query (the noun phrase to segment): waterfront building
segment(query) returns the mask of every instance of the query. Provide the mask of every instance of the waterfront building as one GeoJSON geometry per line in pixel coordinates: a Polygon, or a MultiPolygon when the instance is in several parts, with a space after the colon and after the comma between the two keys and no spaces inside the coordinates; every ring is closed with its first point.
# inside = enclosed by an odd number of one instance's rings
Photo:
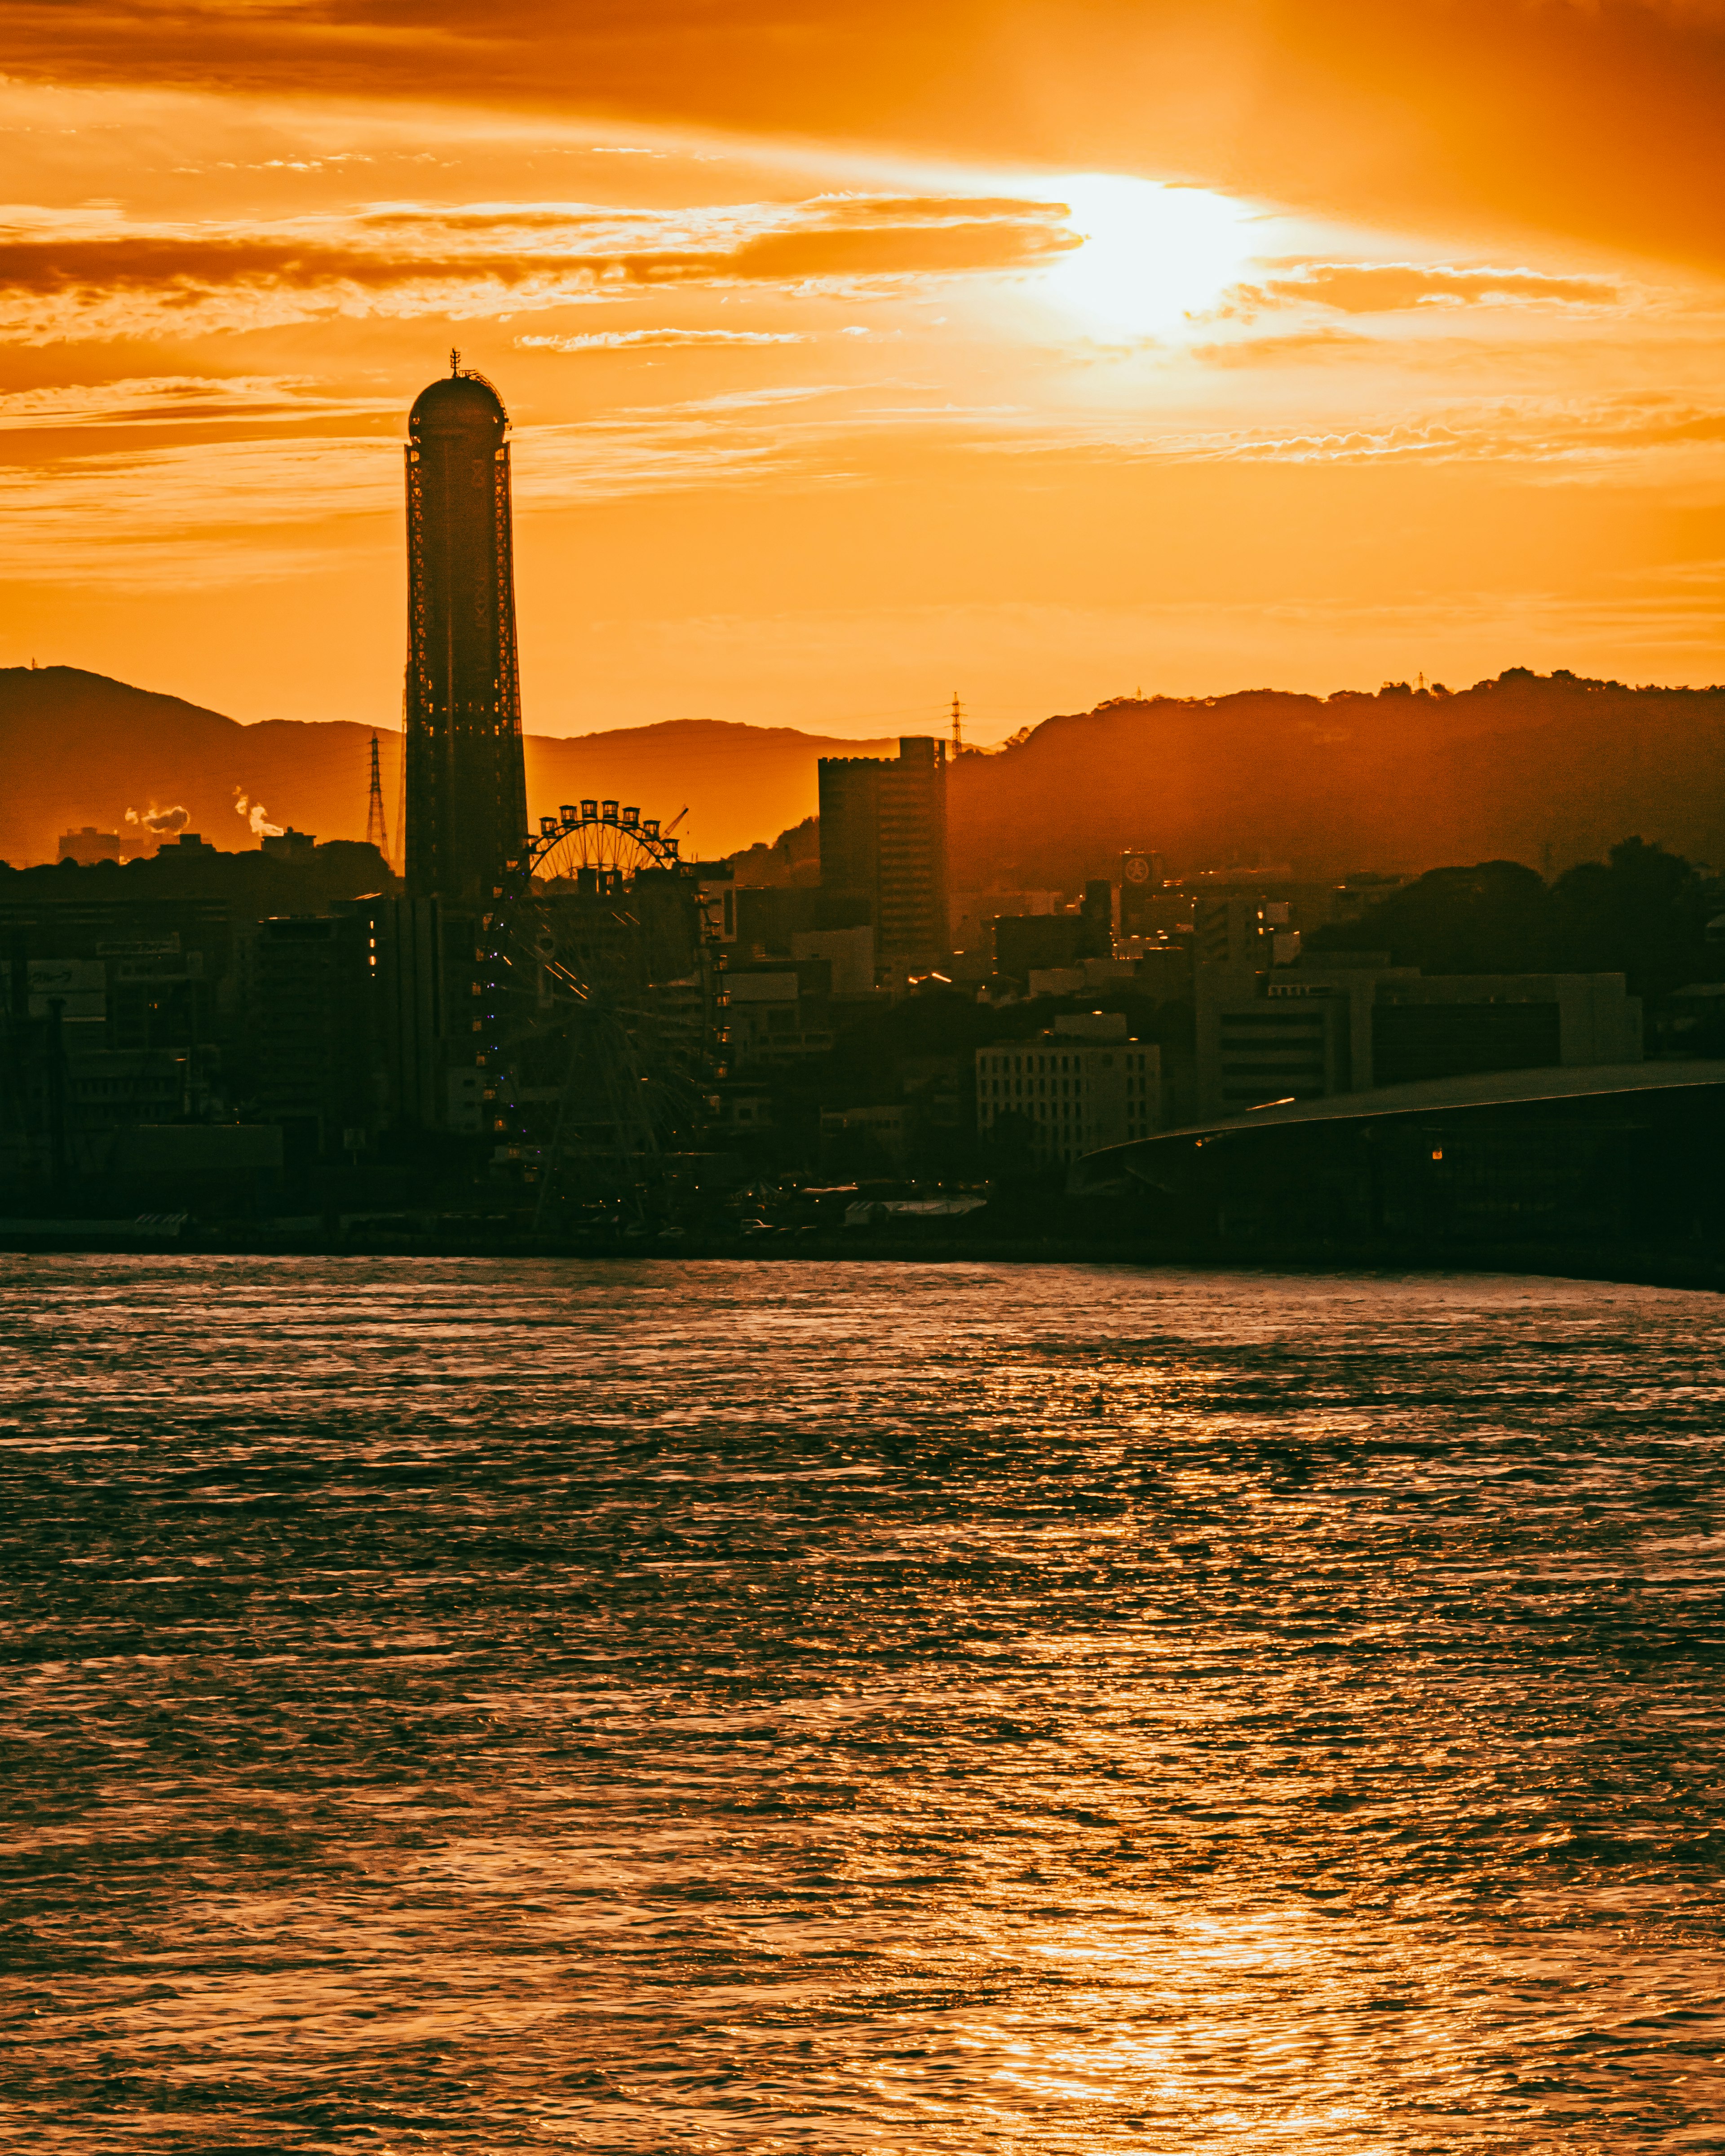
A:
{"type": "Polygon", "coordinates": [[[1058,1019],[1052,1029],[1029,1038],[991,1043],[975,1053],[977,1126],[980,1138],[1004,1142],[1015,1132],[1023,1139],[1032,1158],[1045,1163],[1070,1163],[1086,1152],[1150,1136],[1161,1127],[1160,1049],[1128,1034],[1126,1018],[1119,1014],[1088,1013],[1058,1019]]]}
{"type": "MultiPolygon", "coordinates": [[[[1278,1102],[1301,1102],[1381,1087],[1497,1072],[1629,1064],[1642,1058],[1642,1008],[1618,973],[1422,976],[1416,968],[1390,966],[1382,954],[1329,953],[1287,967],[1206,964],[1200,949],[1197,973],[1195,1050],[1198,1112],[1202,1116],[1240,1115],[1278,1102]]],[[[1266,957],[1275,939],[1259,938],[1266,957]]]]}

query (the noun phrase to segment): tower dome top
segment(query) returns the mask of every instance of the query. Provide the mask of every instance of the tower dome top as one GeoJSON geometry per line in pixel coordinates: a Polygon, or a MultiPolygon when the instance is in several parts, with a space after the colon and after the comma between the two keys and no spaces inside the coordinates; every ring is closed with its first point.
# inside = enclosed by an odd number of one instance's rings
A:
{"type": "Polygon", "coordinates": [[[451,352],[452,372],[428,386],[417,398],[408,416],[408,433],[416,440],[429,435],[492,434],[500,439],[508,425],[508,414],[496,390],[480,373],[459,367],[459,353],[451,352]]]}

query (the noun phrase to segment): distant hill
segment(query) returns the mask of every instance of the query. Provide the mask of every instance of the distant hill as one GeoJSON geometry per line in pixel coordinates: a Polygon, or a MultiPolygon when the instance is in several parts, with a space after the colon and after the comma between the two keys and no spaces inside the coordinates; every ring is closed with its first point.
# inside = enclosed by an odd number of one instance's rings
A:
{"type": "MultiPolygon", "coordinates": [[[[1122,700],[1048,720],[1003,752],[961,757],[953,770],[949,813],[954,888],[1073,888],[1132,848],[1161,851],[1171,871],[1282,862],[1309,876],[1508,859],[1558,871],[1635,834],[1714,866],[1725,865],[1725,689],[1645,689],[1513,670],[1455,696],[1398,688],[1327,699],[1264,690],[1204,700],[1122,700]]],[[[184,808],[189,825],[225,850],[254,846],[249,809],[328,839],[363,838],[370,729],[349,722],[241,724],[215,712],[72,668],[0,670],[0,858],[17,865],[53,859],[59,832],[84,824],[119,829],[126,813],[184,808]]],[[[792,829],[816,808],[816,760],[823,754],[893,755],[894,742],[837,740],[788,729],[690,720],[568,739],[529,736],[526,749],[531,814],[585,797],[615,797],[669,823],[686,803],[685,851],[726,855],[792,829]]],[[[398,839],[399,733],[379,729],[388,835],[398,839]]],[[[795,880],[806,832],[777,864],[757,856],[757,880],[795,880]]]]}
{"type": "Polygon", "coordinates": [[[1324,878],[1354,869],[1416,870],[1501,858],[1558,871],[1635,834],[1701,861],[1725,865],[1725,690],[1645,689],[1514,670],[1455,696],[1395,689],[1322,699],[1265,690],[1205,700],[1119,700],[1087,713],[1052,717],[1003,752],[961,757],[953,772],[949,806],[954,888],[1076,888],[1086,875],[1102,875],[1127,848],[1161,851],[1171,872],[1286,863],[1300,874],[1324,878]]]}
{"type": "MultiPolygon", "coordinates": [[[[210,710],[71,667],[0,669],[0,858],[16,865],[54,860],[61,832],[85,825],[123,830],[126,817],[184,808],[188,827],[226,851],[258,846],[250,814],[327,839],[364,839],[371,729],[349,721],[241,723],[210,710]]],[[[569,739],[528,736],[526,744],[530,814],[536,816],[582,796],[621,798],[667,822],[689,806],[679,834],[706,855],[726,854],[806,818],[816,806],[816,762],[822,754],[896,754],[896,743],[834,740],[791,730],[691,719],[569,739]]],[[[397,844],[400,791],[400,734],[378,729],[388,837],[397,844]]]]}

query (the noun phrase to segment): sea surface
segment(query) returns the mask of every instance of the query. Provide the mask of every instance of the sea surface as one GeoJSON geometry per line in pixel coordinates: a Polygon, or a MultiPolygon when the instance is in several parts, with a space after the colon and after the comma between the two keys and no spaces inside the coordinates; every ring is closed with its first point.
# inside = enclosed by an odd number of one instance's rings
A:
{"type": "Polygon", "coordinates": [[[1720,1541],[1725,1301],[1699,1293],[1503,1276],[1288,1276],[1060,1265],[0,1258],[0,1735],[6,1789],[0,2146],[28,2151],[954,2151],[973,2156],[1725,2149],[1725,1572],[1720,1541]]]}

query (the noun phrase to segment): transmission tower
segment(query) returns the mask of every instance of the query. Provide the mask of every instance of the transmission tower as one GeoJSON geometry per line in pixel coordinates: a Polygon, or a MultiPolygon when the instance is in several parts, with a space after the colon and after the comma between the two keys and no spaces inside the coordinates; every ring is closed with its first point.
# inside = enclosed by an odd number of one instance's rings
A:
{"type": "Polygon", "coordinates": [[[389,859],[380,774],[378,737],[375,730],[371,737],[369,792],[366,839],[376,848],[387,863],[389,859]]]}
{"type": "Polygon", "coordinates": [[[951,701],[950,710],[952,736],[952,753],[956,757],[962,751],[963,747],[962,732],[963,707],[957,693],[955,690],[951,701]]]}

